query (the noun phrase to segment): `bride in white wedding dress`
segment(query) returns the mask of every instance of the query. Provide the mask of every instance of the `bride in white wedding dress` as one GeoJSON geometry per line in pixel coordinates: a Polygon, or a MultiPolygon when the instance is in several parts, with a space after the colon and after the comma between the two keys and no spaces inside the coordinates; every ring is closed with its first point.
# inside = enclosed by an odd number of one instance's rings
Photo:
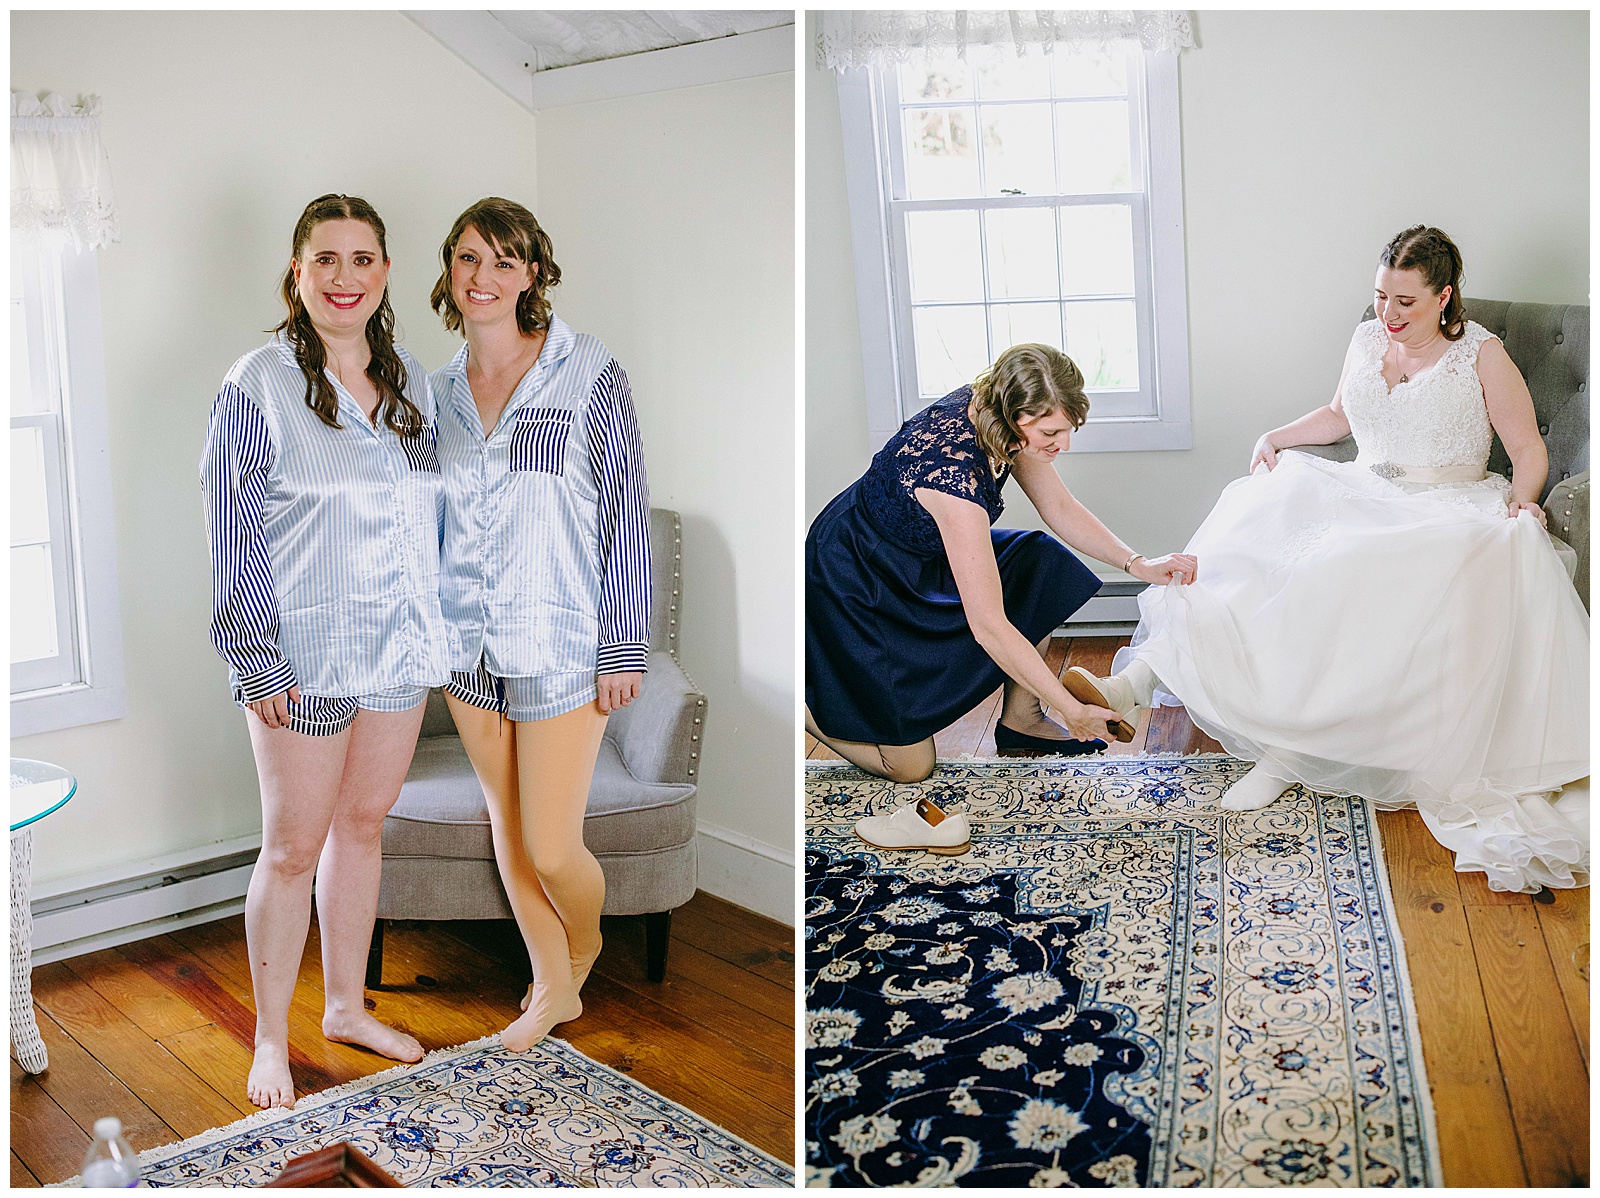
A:
{"type": "Polygon", "coordinates": [[[1063,679],[1074,696],[1135,719],[1158,685],[1182,701],[1193,721],[1235,756],[1258,763],[1221,801],[1235,811],[1265,807],[1296,781],[1316,791],[1362,796],[1383,808],[1414,807],[1463,872],[1484,870],[1492,889],[1527,892],[1588,884],[1588,617],[1547,532],[1538,502],[1549,466],[1527,387],[1498,339],[1465,317],[1459,297],[1460,255],[1442,231],[1417,225],[1394,238],[1380,258],[1373,319],[1356,328],[1333,402],[1260,438],[1247,477],[1230,483],[1185,550],[1201,562],[1194,584],[1143,591],[1139,631],[1108,680],[1075,669],[1063,679]],[[1332,443],[1353,432],[1360,455],[1348,464],[1280,450],[1291,445],[1332,443]],[[1512,461],[1512,481],[1485,472],[1493,429],[1512,461]]]}

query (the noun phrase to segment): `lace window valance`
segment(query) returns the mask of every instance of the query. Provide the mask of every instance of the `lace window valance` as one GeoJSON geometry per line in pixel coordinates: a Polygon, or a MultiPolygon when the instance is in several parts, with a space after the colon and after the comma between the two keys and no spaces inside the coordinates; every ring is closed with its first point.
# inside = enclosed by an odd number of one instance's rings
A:
{"type": "Polygon", "coordinates": [[[108,158],[100,138],[100,99],[90,95],[76,105],[54,92],[40,98],[25,91],[11,92],[11,226],[32,241],[52,232],[69,238],[76,249],[99,248],[120,240],[108,158]]]}
{"type": "Polygon", "coordinates": [[[1056,45],[1105,46],[1114,41],[1136,40],[1147,50],[1179,50],[1195,47],[1187,11],[1071,10],[1010,10],[926,11],[875,10],[871,11],[831,11],[818,13],[817,52],[821,65],[839,71],[857,67],[890,65],[954,52],[963,60],[1052,52],[1056,45]]]}

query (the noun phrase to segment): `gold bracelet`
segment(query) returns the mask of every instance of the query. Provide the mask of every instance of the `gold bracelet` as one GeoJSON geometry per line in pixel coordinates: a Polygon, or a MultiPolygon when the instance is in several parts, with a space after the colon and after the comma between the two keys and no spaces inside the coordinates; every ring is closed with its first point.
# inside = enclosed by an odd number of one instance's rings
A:
{"type": "Polygon", "coordinates": [[[1122,568],[1124,573],[1130,573],[1129,568],[1135,559],[1145,556],[1136,552],[1129,557],[1122,568]]]}

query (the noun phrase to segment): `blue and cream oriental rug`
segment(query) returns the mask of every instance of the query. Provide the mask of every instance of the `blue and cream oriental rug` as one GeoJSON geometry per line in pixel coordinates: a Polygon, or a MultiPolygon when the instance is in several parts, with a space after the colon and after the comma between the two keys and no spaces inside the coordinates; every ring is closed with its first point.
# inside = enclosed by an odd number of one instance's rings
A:
{"type": "Polygon", "coordinates": [[[289,1159],[346,1140],[407,1186],[488,1187],[762,1187],[794,1185],[794,1170],[747,1143],[554,1038],[525,1053],[512,1053],[490,1037],[298,1101],[297,1109],[262,1112],[230,1126],[140,1154],[143,1182],[150,1186],[259,1186],[275,1178],[289,1159]]]}
{"type": "Polygon", "coordinates": [[[1215,801],[1249,765],[1224,756],[945,763],[922,785],[897,786],[843,765],[812,763],[807,767],[805,1147],[808,1185],[1179,1186],[1439,1186],[1442,1180],[1409,983],[1373,818],[1365,802],[1294,791],[1261,812],[1223,813],[1215,801]],[[921,795],[970,814],[973,849],[959,858],[874,849],[852,834],[856,818],[886,812],[921,795]]]}

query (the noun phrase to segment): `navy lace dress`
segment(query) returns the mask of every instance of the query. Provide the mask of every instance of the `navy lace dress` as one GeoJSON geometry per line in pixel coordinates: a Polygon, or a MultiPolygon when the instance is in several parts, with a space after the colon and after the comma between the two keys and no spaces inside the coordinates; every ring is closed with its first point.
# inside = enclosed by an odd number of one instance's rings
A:
{"type": "MultiPolygon", "coordinates": [[[[909,419],[879,452],[864,475],[830,503],[811,525],[806,542],[806,702],[819,728],[830,737],[886,745],[919,743],[964,715],[1005,680],[1005,674],[976,642],[968,624],[936,523],[912,492],[928,487],[981,505],[993,523],[1005,507],[1000,493],[1010,469],[994,477],[967,411],[972,389],[965,386],[909,419]]],[[[1101,581],[1057,540],[1040,530],[991,529],[1007,618],[1034,645],[1098,591],[1101,581]]]]}

